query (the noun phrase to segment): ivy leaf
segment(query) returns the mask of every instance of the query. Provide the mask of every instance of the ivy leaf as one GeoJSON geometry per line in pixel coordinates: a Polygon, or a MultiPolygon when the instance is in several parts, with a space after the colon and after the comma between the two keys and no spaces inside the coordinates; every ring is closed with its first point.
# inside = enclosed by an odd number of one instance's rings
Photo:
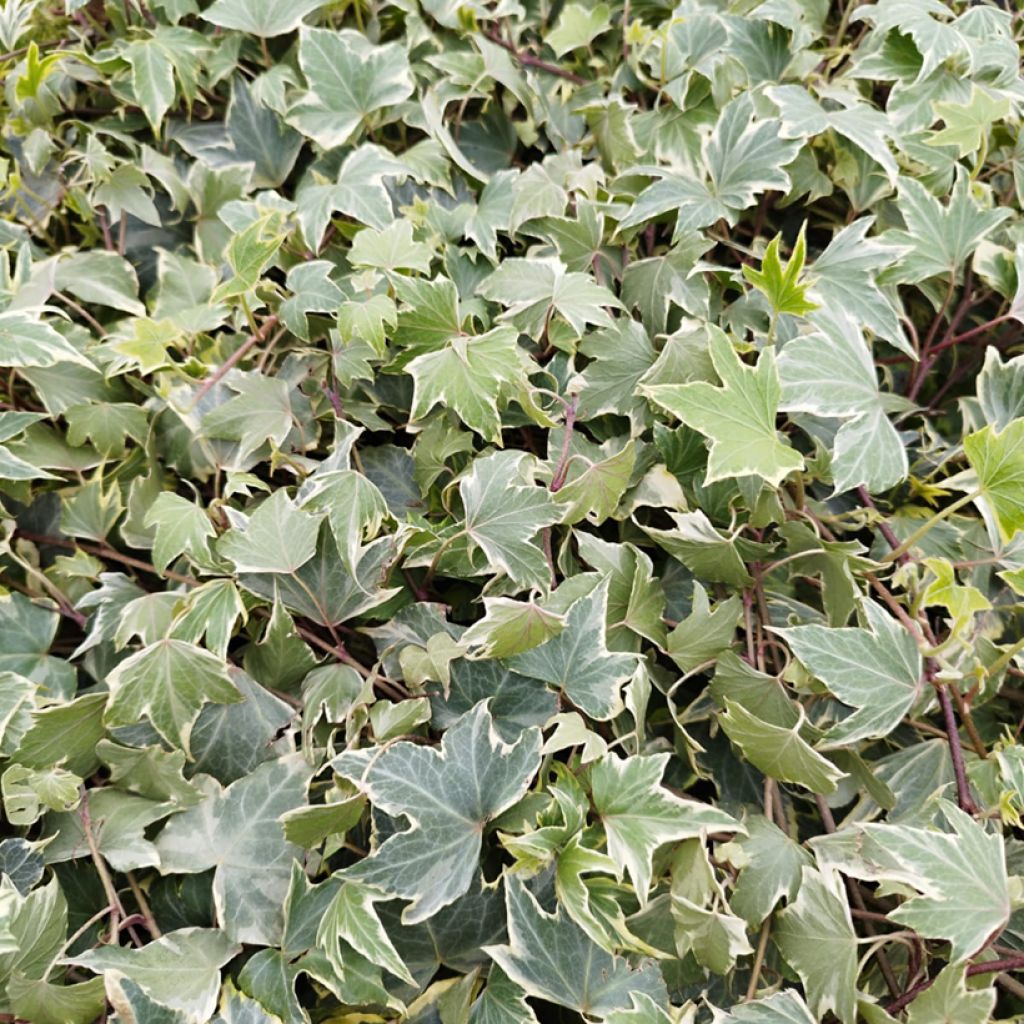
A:
{"type": "Polygon", "coordinates": [[[546,586],[551,577],[542,551],[533,540],[539,530],[559,520],[561,512],[547,492],[525,481],[527,459],[523,452],[503,452],[476,459],[469,474],[460,481],[459,489],[465,511],[465,532],[474,543],[480,547],[490,562],[519,584],[546,586]]]}
{"type": "Polygon", "coordinates": [[[356,235],[348,257],[354,265],[388,271],[403,269],[417,270],[427,274],[430,270],[431,252],[429,245],[414,240],[412,225],[406,220],[396,220],[383,229],[365,228],[356,235]]]}
{"type": "Polygon", "coordinates": [[[782,384],[781,407],[786,410],[809,412],[819,416],[843,419],[835,438],[832,470],[837,494],[863,484],[872,492],[887,490],[905,478],[908,471],[907,455],[901,439],[887,416],[871,356],[854,322],[843,314],[820,317],[815,321],[821,332],[795,338],[783,348],[777,364],[782,384]]]}
{"type": "Polygon", "coordinates": [[[918,893],[889,914],[890,919],[912,928],[924,937],[949,941],[954,962],[960,963],[985,946],[992,935],[1002,930],[1011,911],[1004,847],[999,835],[986,833],[985,828],[957,808],[943,802],[941,810],[952,831],[880,823],[860,824],[835,835],[818,837],[811,843],[817,857],[849,876],[866,880],[898,882],[915,888],[918,893]]]}
{"type": "Polygon", "coordinates": [[[874,222],[874,217],[862,217],[838,231],[811,267],[808,284],[810,294],[822,300],[832,319],[843,319],[836,312],[842,310],[909,356],[916,355],[906,336],[894,303],[880,288],[877,282],[878,274],[895,263],[906,250],[902,247],[867,235],[874,222]]]}
{"type": "Polygon", "coordinates": [[[1024,418],[1017,418],[997,433],[991,425],[964,438],[964,451],[977,476],[981,493],[992,512],[1000,534],[1004,541],[1010,541],[1018,531],[1024,529],[1024,418]]]}
{"type": "Polygon", "coordinates": [[[564,629],[542,643],[510,658],[508,664],[516,672],[558,686],[573,703],[591,717],[601,720],[611,719],[622,709],[621,686],[632,676],[637,664],[635,656],[609,652],[606,645],[605,628],[609,583],[606,579],[600,581],[586,594],[578,598],[568,610],[564,629]]]}
{"type": "Polygon", "coordinates": [[[48,324],[34,319],[24,311],[6,310],[0,313],[0,349],[4,354],[5,365],[16,368],[23,367],[49,367],[64,363],[72,363],[90,370],[94,369],[93,364],[66,339],[48,324]]]}
{"type": "Polygon", "coordinates": [[[184,1014],[187,1021],[208,1021],[215,1012],[220,983],[220,968],[242,950],[220,930],[196,928],[182,928],[170,932],[141,948],[108,945],[79,954],[64,962],[104,975],[109,993],[118,976],[125,976],[161,1007],[184,1014]]]}
{"type": "Polygon", "coordinates": [[[899,283],[914,283],[939,275],[954,275],[987,235],[1011,213],[1007,208],[988,210],[981,207],[972,196],[968,177],[961,167],[958,173],[948,204],[944,206],[918,181],[907,178],[902,180],[899,195],[899,208],[906,224],[906,231],[893,230],[887,233],[886,240],[909,246],[910,250],[885,277],[899,283]]]}
{"type": "Polygon", "coordinates": [[[156,529],[153,551],[153,563],[161,573],[179,555],[186,553],[201,562],[209,558],[208,540],[216,536],[216,531],[205,512],[188,500],[170,492],[162,492],[146,513],[145,524],[156,529]]]}
{"type": "Polygon", "coordinates": [[[776,120],[756,120],[751,94],[743,93],[724,107],[712,133],[702,144],[702,162],[708,178],[680,175],[658,170],[661,179],[642,191],[627,214],[620,222],[620,229],[638,225],[667,212],[677,211],[676,236],[693,229],[706,227],[723,218],[730,224],[735,223],[738,214],[755,203],[758,195],[769,190],[788,192],[791,178],[783,168],[793,159],[801,145],[800,140],[783,139],[776,120]]]}
{"type": "Polygon", "coordinates": [[[210,653],[181,640],[162,639],[131,656],[117,665],[107,680],[111,695],[103,720],[109,726],[136,724],[145,715],[155,730],[168,742],[190,754],[189,738],[202,706],[207,702],[226,704],[238,702],[243,698],[228,675],[224,662],[210,653]]]}
{"type": "Polygon", "coordinates": [[[349,868],[345,877],[371,886],[391,896],[411,901],[401,916],[407,925],[424,921],[468,891],[478,871],[483,828],[522,796],[540,764],[540,734],[536,729],[525,730],[515,744],[507,745],[497,736],[487,704],[482,702],[446,730],[439,750],[402,741],[381,751],[347,751],[333,760],[332,768],[353,783],[378,807],[393,816],[403,815],[412,823],[410,829],[391,835],[368,857],[349,868]]]}
{"type": "MultiPolygon", "coordinates": [[[[404,49],[397,43],[374,45],[361,33],[349,30],[336,31],[304,27],[300,28],[299,63],[309,88],[289,110],[289,122],[325,149],[343,145],[370,116],[379,109],[402,101],[413,93],[413,83],[404,49]]],[[[315,7],[322,6],[321,0],[316,0],[315,7]]],[[[315,0],[306,0],[307,6],[315,0]]]]}
{"type": "Polygon", "coordinates": [[[686,384],[643,385],[642,392],[673,415],[712,440],[705,483],[741,476],[757,475],[776,486],[794,470],[803,468],[803,459],[796,451],[779,439],[775,422],[781,395],[781,389],[773,350],[767,349],[761,355],[755,368],[743,364],[727,336],[718,328],[710,327],[710,350],[713,364],[723,386],[716,387],[703,381],[686,384]]]}
{"type": "Polygon", "coordinates": [[[935,577],[929,583],[922,597],[922,603],[926,606],[940,606],[946,608],[952,618],[953,631],[961,635],[969,630],[976,613],[991,610],[992,604],[977,587],[957,583],[954,566],[946,559],[926,558],[921,561],[935,577]]]}
{"type": "Polygon", "coordinates": [[[745,264],[742,268],[744,277],[766,296],[774,313],[803,316],[819,307],[807,298],[807,283],[799,283],[806,256],[806,222],[801,228],[788,263],[783,268],[779,254],[782,233],[776,235],[768,245],[759,271],[745,264]]]}
{"type": "Polygon", "coordinates": [[[941,101],[934,104],[936,114],[944,123],[944,128],[932,134],[927,140],[927,144],[935,146],[956,146],[960,159],[977,152],[987,140],[988,133],[992,125],[1006,117],[1011,106],[1007,97],[997,97],[973,84],[970,97],[967,103],[941,101]]]}
{"type": "Polygon", "coordinates": [[[804,867],[797,899],[778,913],[773,931],[776,942],[784,958],[798,973],[807,993],[808,1001],[819,1019],[830,1011],[844,1024],[856,1024],[857,941],[847,904],[827,885],[823,876],[812,868],[804,867]]]}
{"type": "Polygon", "coordinates": [[[744,831],[735,819],[717,808],[671,794],[660,784],[669,758],[666,754],[622,758],[610,754],[595,763],[591,770],[592,799],[606,833],[609,855],[630,876],[642,907],[646,904],[652,876],[652,858],[658,847],[668,842],[701,836],[708,831],[744,831]]]}
{"type": "Polygon", "coordinates": [[[286,841],[279,818],[304,803],[310,768],[299,754],[264,763],[225,789],[209,776],[200,776],[198,783],[205,796],[202,802],[173,817],[157,839],[161,872],[190,874],[213,869],[213,897],[218,923],[231,941],[261,945],[273,945],[280,941],[283,924],[282,904],[288,890],[292,860],[301,855],[299,848],[286,841]]]}
{"type": "Polygon", "coordinates": [[[565,265],[556,259],[507,259],[479,287],[477,294],[508,307],[502,316],[520,330],[536,338],[542,334],[553,313],[559,313],[578,335],[582,335],[587,325],[609,326],[614,322],[607,308],[621,309],[622,305],[614,295],[586,274],[566,271],[565,265]]]}
{"type": "Polygon", "coordinates": [[[931,1024],[938,1021],[960,1024],[988,1024],[996,1005],[997,995],[994,987],[977,990],[967,988],[964,968],[954,964],[946,967],[940,972],[930,987],[915,998],[908,1008],[908,1024],[931,1024]]]}
{"type": "Polygon", "coordinates": [[[665,1005],[667,998],[664,982],[654,963],[649,961],[636,969],[601,949],[581,929],[558,910],[553,914],[546,912],[518,878],[506,876],[505,884],[509,937],[507,945],[486,947],[485,951],[513,981],[522,987],[529,996],[546,1000],[584,1014],[602,1017],[616,1010],[631,1008],[633,996],[647,994],[659,1005],[665,1005]],[[566,965],[575,965],[568,971],[566,965]]]}
{"type": "Polygon", "coordinates": [[[792,990],[785,990],[773,994],[763,999],[758,999],[740,1004],[726,1015],[715,1014],[715,1024],[815,1024],[816,1019],[811,1013],[801,996],[792,990]]]}
{"type": "Polygon", "coordinates": [[[344,972],[344,958],[338,940],[342,939],[371,962],[383,967],[410,985],[415,985],[415,981],[389,937],[374,908],[374,895],[364,887],[351,882],[346,882],[341,885],[321,921],[316,941],[324,947],[339,973],[344,972]]]}
{"type": "Polygon", "coordinates": [[[717,716],[722,728],[751,764],[772,778],[801,785],[812,792],[827,794],[836,791],[838,781],[845,777],[845,773],[813,749],[799,734],[805,718],[801,709],[799,719],[792,726],[786,727],[762,720],[738,703],[724,699],[725,713],[717,716]]]}
{"type": "Polygon", "coordinates": [[[501,421],[498,410],[498,399],[526,382],[516,331],[506,327],[498,327],[486,334],[478,336],[454,336],[443,349],[422,354],[409,362],[406,369],[414,381],[414,393],[410,416],[412,420],[422,419],[436,404],[441,403],[452,409],[462,422],[488,440],[501,444],[501,421]]]}
{"type": "Polygon", "coordinates": [[[895,729],[914,704],[920,691],[923,667],[922,658],[914,638],[876,604],[866,601],[862,606],[869,628],[849,627],[839,628],[809,625],[773,630],[783,637],[808,670],[826,684],[837,699],[857,709],[827,732],[826,739],[830,745],[847,744],[864,739],[884,737],[895,729]]]}
{"type": "Polygon", "coordinates": [[[610,28],[610,11],[606,4],[598,4],[592,9],[576,3],[570,3],[563,8],[555,26],[545,37],[545,41],[559,57],[576,48],[586,46],[596,37],[610,28]]]}
{"type": "Polygon", "coordinates": [[[217,0],[201,14],[203,19],[223,28],[234,29],[265,38],[278,36],[295,30],[306,15],[324,6],[327,0],[296,0],[285,7],[271,0],[217,0]]]}
{"type": "Polygon", "coordinates": [[[320,525],[319,519],[297,508],[284,489],[276,491],[262,503],[245,523],[237,526],[222,537],[217,545],[218,553],[231,560],[239,572],[293,573],[315,556],[320,525]]]}

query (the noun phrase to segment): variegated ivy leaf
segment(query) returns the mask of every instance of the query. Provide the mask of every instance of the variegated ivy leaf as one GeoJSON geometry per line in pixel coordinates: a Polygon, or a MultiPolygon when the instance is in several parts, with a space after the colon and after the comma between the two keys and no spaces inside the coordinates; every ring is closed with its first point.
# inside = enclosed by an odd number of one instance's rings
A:
{"type": "Polygon", "coordinates": [[[157,840],[160,872],[189,874],[213,869],[213,898],[219,927],[234,941],[268,946],[279,942],[283,925],[282,905],[287,892],[292,860],[301,854],[298,848],[286,840],[279,818],[303,803],[310,770],[300,755],[292,756],[266,762],[225,789],[207,775],[199,778],[204,797],[199,804],[172,818],[157,840]]]}
{"type": "Polygon", "coordinates": [[[898,434],[889,419],[870,353],[855,323],[843,314],[827,315],[823,312],[815,321],[822,332],[796,338],[784,346],[778,361],[778,371],[782,384],[781,407],[786,410],[808,412],[818,416],[842,419],[834,440],[832,469],[836,491],[840,493],[861,484],[874,494],[894,486],[906,477],[908,470],[906,451],[898,434]]]}
{"type": "Polygon", "coordinates": [[[539,766],[540,738],[538,730],[525,730],[514,744],[506,744],[497,736],[486,702],[481,702],[446,730],[439,750],[401,741],[377,754],[371,750],[344,752],[332,761],[333,769],[366,793],[372,805],[393,816],[405,816],[412,825],[384,839],[370,857],[355,864],[346,875],[390,896],[410,900],[402,919],[410,924],[425,920],[466,892],[478,870],[483,831],[486,825],[523,795],[539,766]]]}
{"type": "Polygon", "coordinates": [[[728,832],[743,832],[742,826],[729,815],[714,807],[676,796],[663,787],[662,778],[668,759],[667,754],[622,758],[610,754],[595,763],[591,771],[592,800],[605,830],[609,853],[616,863],[630,875],[642,906],[646,903],[651,877],[651,859],[657,848],[665,843],[702,835],[709,831],[728,832]]]}
{"type": "Polygon", "coordinates": [[[777,630],[808,670],[823,682],[838,699],[856,710],[829,730],[825,738],[832,745],[888,735],[911,709],[921,692],[923,664],[916,640],[874,602],[865,602],[862,607],[869,628],[807,625],[777,630]]]}
{"type": "Polygon", "coordinates": [[[717,387],[702,381],[686,384],[661,384],[644,386],[643,393],[686,424],[709,438],[711,445],[705,482],[709,484],[719,480],[755,474],[776,485],[790,473],[803,468],[804,460],[794,449],[779,438],[775,422],[782,393],[773,348],[761,353],[755,368],[744,364],[727,336],[718,328],[710,328],[710,354],[722,387],[717,387]]]}
{"type": "MultiPolygon", "coordinates": [[[[308,89],[289,110],[289,122],[326,149],[343,144],[378,110],[407,98],[414,90],[408,62],[402,45],[395,43],[374,46],[363,34],[353,31],[336,31],[304,27],[300,32],[299,61],[308,89]]],[[[314,0],[306,0],[307,6],[314,5],[314,0]]],[[[222,3],[237,0],[218,0],[222,3]]]]}
{"type": "Polygon", "coordinates": [[[644,994],[652,998],[656,1005],[664,1005],[667,999],[664,982],[654,962],[648,961],[638,968],[631,967],[625,960],[608,954],[590,940],[582,929],[557,910],[553,913],[546,911],[519,879],[506,876],[505,890],[508,913],[509,938],[506,945],[488,947],[486,951],[508,976],[530,995],[590,1015],[603,1017],[616,1010],[632,1008],[634,997],[644,994]],[[567,972],[566,965],[576,965],[567,972]]]}
{"type": "Polygon", "coordinates": [[[909,926],[925,937],[949,941],[954,962],[962,961],[983,947],[1006,924],[1011,906],[1004,847],[998,835],[992,834],[957,807],[944,803],[940,810],[949,826],[931,828],[880,823],[861,824],[833,835],[815,838],[812,845],[819,859],[854,878],[901,883],[918,891],[888,915],[892,920],[909,926]]]}

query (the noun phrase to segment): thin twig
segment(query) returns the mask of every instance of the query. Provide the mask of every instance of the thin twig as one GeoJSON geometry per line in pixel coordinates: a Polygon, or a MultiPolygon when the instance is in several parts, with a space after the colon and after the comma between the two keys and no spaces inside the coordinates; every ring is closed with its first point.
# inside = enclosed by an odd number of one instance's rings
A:
{"type": "MultiPolygon", "coordinates": [[[[1024,955],[967,965],[965,974],[969,977],[987,973],[1021,970],[1024,966],[1024,955]]],[[[897,1013],[934,984],[936,978],[932,977],[925,979],[914,986],[886,1007],[886,1011],[891,1015],[897,1013]]]]}
{"type": "Polygon", "coordinates": [[[125,874],[147,929],[154,939],[158,939],[163,935],[157,923],[146,898],[140,886],[131,871],[127,871],[125,874]]]}
{"type": "Polygon", "coordinates": [[[82,787],[79,812],[85,839],[105,893],[110,911],[110,944],[116,944],[119,932],[119,921],[126,915],[108,868],[97,845],[92,829],[92,822],[88,806],[89,793],[82,787]]]}
{"type": "Polygon", "coordinates": [[[489,40],[509,52],[517,62],[524,66],[535,68],[579,85],[586,84],[586,79],[579,75],[566,69],[520,50],[512,43],[502,38],[494,31],[490,31],[485,34],[489,40]]]}
{"type": "Polygon", "coordinates": [[[194,410],[205,396],[246,354],[250,349],[264,340],[278,320],[277,314],[272,314],[266,318],[258,330],[249,336],[228,358],[216,371],[204,380],[191,405],[194,410]]]}

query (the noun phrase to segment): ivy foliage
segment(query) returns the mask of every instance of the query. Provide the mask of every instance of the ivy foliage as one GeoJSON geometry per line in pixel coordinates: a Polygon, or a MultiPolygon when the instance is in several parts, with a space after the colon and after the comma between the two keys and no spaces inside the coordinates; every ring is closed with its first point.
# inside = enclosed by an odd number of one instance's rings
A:
{"type": "Polygon", "coordinates": [[[618,1024],[967,1024],[1024,1019],[1024,748],[1019,741],[1024,669],[1024,146],[1020,137],[1022,16],[994,3],[827,0],[466,0],[7,0],[0,9],[3,126],[0,144],[0,1017],[32,1024],[369,1024],[536,1024],[587,1020],[618,1024]]]}

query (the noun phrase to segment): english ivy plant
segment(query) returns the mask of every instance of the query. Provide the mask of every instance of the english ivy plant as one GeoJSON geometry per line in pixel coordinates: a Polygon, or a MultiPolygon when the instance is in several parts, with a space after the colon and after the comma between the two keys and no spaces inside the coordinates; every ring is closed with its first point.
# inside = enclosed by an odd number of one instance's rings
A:
{"type": "Polygon", "coordinates": [[[1024,1019],[1024,347],[1024,90],[1018,5],[960,0],[465,0],[5,0],[0,20],[0,1020],[36,1024],[556,1024],[967,1024],[1024,1019]]]}

